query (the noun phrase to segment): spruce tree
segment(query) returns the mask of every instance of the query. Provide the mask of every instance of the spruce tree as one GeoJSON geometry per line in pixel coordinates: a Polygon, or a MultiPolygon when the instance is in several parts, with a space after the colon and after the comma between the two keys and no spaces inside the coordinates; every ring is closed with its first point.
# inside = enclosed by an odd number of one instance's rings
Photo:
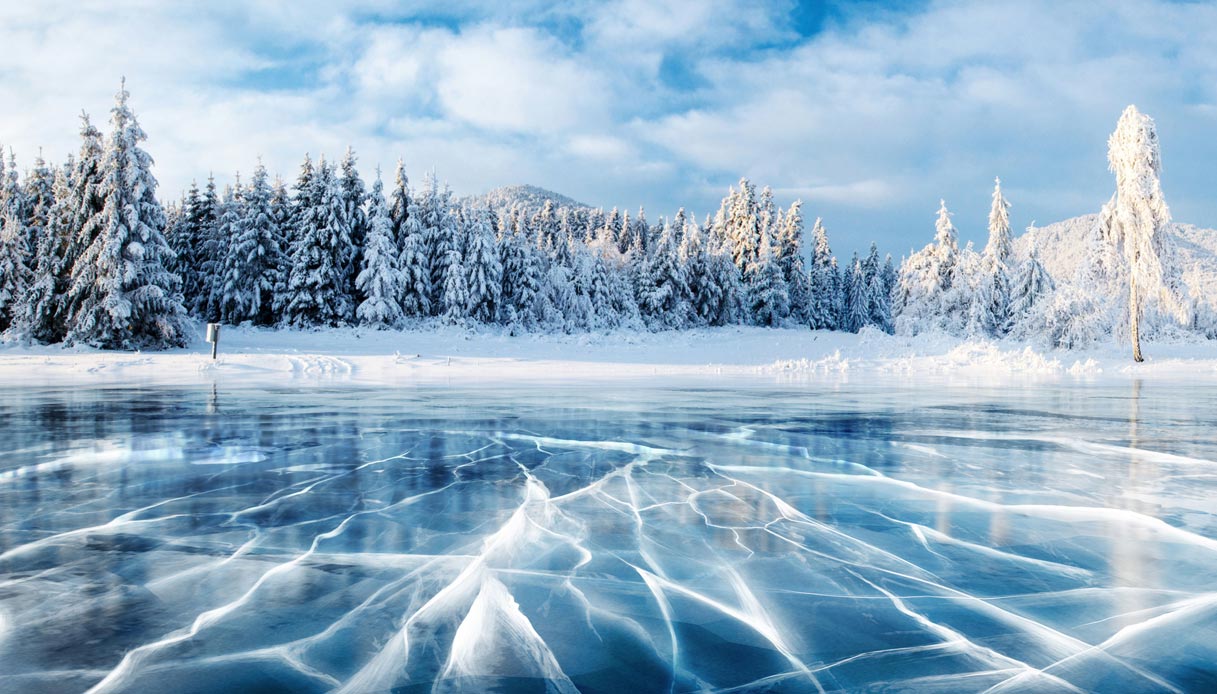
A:
{"type": "Polygon", "coordinates": [[[91,122],[87,114],[81,113],[81,146],[69,181],[70,189],[64,223],[68,237],[63,263],[64,271],[64,296],[60,306],[57,322],[61,327],[62,337],[66,337],[68,323],[93,288],[87,284],[75,287],[71,278],[77,272],[76,265],[83,254],[95,241],[100,230],[101,213],[104,202],[101,194],[104,175],[103,168],[104,147],[101,133],[91,122]]]}
{"type": "Polygon", "coordinates": [[[747,307],[752,322],[757,325],[768,326],[779,326],[789,314],[789,299],[781,268],[777,261],[774,245],[767,234],[761,241],[761,250],[749,273],[747,285],[747,307]]]}
{"type": "Polygon", "coordinates": [[[30,246],[30,235],[18,207],[20,204],[10,198],[0,220],[0,331],[7,330],[14,318],[20,313],[35,276],[30,266],[32,261],[32,252],[30,246]]]}
{"type": "Polygon", "coordinates": [[[405,321],[401,306],[404,277],[399,268],[399,255],[394,238],[393,222],[383,194],[383,187],[378,170],[369,198],[369,205],[367,218],[368,230],[365,240],[361,269],[356,281],[359,292],[364,298],[357,308],[356,315],[359,324],[380,329],[397,328],[405,321]]]}
{"type": "Polygon", "coordinates": [[[986,314],[981,317],[987,333],[993,335],[1002,335],[1009,320],[1010,286],[1010,273],[1009,262],[1012,252],[1012,246],[1008,211],[1011,204],[1002,195],[1000,179],[996,179],[989,219],[989,239],[984,252],[983,272],[988,284],[987,291],[991,300],[986,314]]]}
{"type": "Polygon", "coordinates": [[[400,303],[405,317],[422,318],[431,314],[431,299],[432,293],[430,266],[426,236],[421,224],[421,218],[416,198],[409,197],[406,191],[404,172],[399,177],[398,191],[401,192],[401,224],[398,230],[398,237],[401,248],[398,265],[402,274],[402,291],[400,303]]]}
{"type": "Polygon", "coordinates": [[[388,209],[391,229],[393,233],[393,242],[399,253],[403,250],[405,237],[407,236],[407,224],[412,204],[410,199],[409,184],[403,160],[399,159],[397,163],[394,186],[388,200],[388,209]]]}
{"type": "Polygon", "coordinates": [[[869,289],[864,266],[855,253],[851,262],[848,278],[846,297],[846,313],[845,328],[850,332],[856,333],[869,324],[871,313],[869,302],[869,289]]]}
{"type": "Polygon", "coordinates": [[[351,245],[348,209],[339,180],[333,168],[322,158],[303,201],[299,202],[296,235],[288,281],[284,320],[292,327],[343,326],[355,312],[345,281],[345,271],[351,245]]]}
{"type": "Polygon", "coordinates": [[[7,330],[15,316],[19,314],[33,280],[33,248],[31,242],[31,230],[27,223],[29,206],[19,182],[15,160],[10,149],[8,164],[0,177],[0,331],[7,330]]]}
{"type": "Polygon", "coordinates": [[[233,214],[240,214],[235,223],[235,234],[224,266],[220,304],[221,317],[224,322],[234,324],[251,321],[261,325],[271,325],[274,321],[273,303],[276,286],[280,284],[278,275],[284,264],[281,233],[272,203],[273,192],[264,166],[259,161],[250,185],[243,194],[241,207],[234,206],[233,214]]]}
{"type": "Polygon", "coordinates": [[[821,219],[817,218],[813,230],[812,266],[810,271],[808,292],[809,296],[807,320],[812,330],[832,330],[838,328],[838,317],[837,298],[839,294],[836,269],[833,263],[833,257],[824,226],[821,219]]]}
{"type": "Polygon", "coordinates": [[[467,246],[464,268],[466,272],[466,287],[468,291],[468,313],[474,320],[485,323],[492,323],[497,316],[501,296],[503,267],[500,259],[489,210],[472,210],[469,215],[469,228],[467,234],[467,246]]]}
{"type": "Polygon", "coordinates": [[[73,232],[71,225],[75,217],[71,204],[72,196],[71,177],[75,168],[75,161],[70,157],[67,164],[55,172],[50,196],[53,201],[46,217],[46,226],[39,239],[32,285],[21,310],[14,318],[14,327],[21,336],[46,343],[62,342],[66,331],[64,304],[69,269],[66,256],[73,232]]]}
{"type": "Polygon", "coordinates": [[[447,256],[444,263],[446,270],[443,292],[441,296],[442,312],[441,316],[444,322],[450,325],[462,325],[468,315],[468,308],[470,301],[466,272],[460,251],[453,248],[447,251],[447,256]]]}
{"type": "Polygon", "coordinates": [[[100,191],[103,207],[96,217],[97,235],[74,264],[71,280],[73,293],[81,298],[73,308],[67,338],[69,342],[107,348],[160,348],[185,345],[188,339],[186,314],[179,295],[180,279],[164,266],[173,253],[163,235],[165,216],[155,194],[157,183],[151,172],[152,158],[139,145],[147,138],[128,104],[129,95],[124,84],[118,93],[112,113],[112,132],[103,155],[100,191]]]}
{"type": "Polygon", "coordinates": [[[217,277],[221,274],[227,253],[227,243],[220,226],[220,218],[223,210],[222,202],[217,192],[214,176],[209,175],[208,182],[196,208],[190,214],[197,238],[195,257],[195,271],[188,276],[193,284],[185,286],[184,293],[191,313],[210,322],[218,321],[218,296],[213,295],[217,277]]]}
{"type": "Polygon", "coordinates": [[[365,209],[367,194],[366,187],[357,169],[357,159],[353,149],[348,147],[341,164],[341,176],[340,185],[349,227],[350,246],[345,253],[345,290],[352,298],[354,306],[362,299],[356,287],[356,279],[361,269],[361,256],[368,225],[365,209]]]}
{"type": "Polygon", "coordinates": [[[1052,278],[1039,260],[1034,237],[1032,237],[1028,256],[1018,267],[1011,281],[1011,295],[1009,317],[1009,324],[1005,327],[1006,331],[1012,330],[1013,325],[1026,318],[1040,301],[1055,288],[1052,278]]]}

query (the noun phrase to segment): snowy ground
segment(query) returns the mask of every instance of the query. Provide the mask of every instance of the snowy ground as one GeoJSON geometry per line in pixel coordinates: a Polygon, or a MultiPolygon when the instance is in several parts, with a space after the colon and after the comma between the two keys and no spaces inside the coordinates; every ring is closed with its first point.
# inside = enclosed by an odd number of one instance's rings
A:
{"type": "Polygon", "coordinates": [[[1067,379],[1112,379],[1217,380],[1217,341],[1145,345],[1146,363],[1133,364],[1126,346],[1113,344],[1082,352],[1046,351],[1015,342],[964,341],[944,336],[894,337],[875,332],[858,335],[818,331],[732,327],[679,332],[509,336],[499,331],[476,331],[436,326],[401,333],[350,329],[296,331],[225,327],[218,360],[213,363],[201,335],[189,349],[150,353],[108,352],[77,348],[6,345],[0,348],[0,383],[40,382],[109,383],[276,383],[291,379],[338,380],[361,383],[563,381],[587,381],[684,377],[737,377],[770,380],[884,378],[980,381],[1067,379]]]}

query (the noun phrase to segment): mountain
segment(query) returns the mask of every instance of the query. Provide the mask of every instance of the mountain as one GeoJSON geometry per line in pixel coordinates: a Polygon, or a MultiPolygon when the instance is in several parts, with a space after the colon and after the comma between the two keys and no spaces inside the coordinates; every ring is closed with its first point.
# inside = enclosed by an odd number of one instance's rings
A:
{"type": "Polygon", "coordinates": [[[590,206],[549,190],[530,185],[513,185],[498,188],[480,195],[466,196],[460,200],[462,205],[471,207],[488,206],[492,209],[498,209],[518,204],[529,210],[538,210],[542,208],[547,200],[552,200],[556,207],[585,208],[590,208],[590,206]]]}

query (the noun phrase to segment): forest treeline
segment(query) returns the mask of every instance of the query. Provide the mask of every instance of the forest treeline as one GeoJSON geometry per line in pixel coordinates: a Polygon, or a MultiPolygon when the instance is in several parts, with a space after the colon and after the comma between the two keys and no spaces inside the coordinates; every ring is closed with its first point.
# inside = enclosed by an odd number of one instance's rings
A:
{"type": "MultiPolygon", "coordinates": [[[[387,191],[379,171],[370,185],[361,178],[353,150],[338,162],[306,156],[291,187],[258,164],[249,178],[218,189],[213,178],[190,187],[180,200],[162,208],[141,130],[124,87],[117,95],[106,136],[82,114],[79,152],[57,167],[39,159],[20,177],[13,153],[0,163],[0,326],[7,338],[123,349],[182,346],[194,337],[198,321],[306,328],[355,325],[396,330],[429,319],[454,324],[499,324],[515,331],[661,330],[738,324],[915,333],[933,329],[966,336],[1047,335],[1056,346],[1080,345],[1111,326],[1097,319],[1096,300],[1061,290],[1032,251],[1015,261],[1006,200],[998,180],[993,193],[987,244],[982,251],[960,246],[945,201],[939,211],[934,242],[895,265],[872,244],[867,255],[838,263],[821,220],[814,220],[808,249],[801,202],[779,209],[769,188],[758,189],[746,178],[728,192],[717,212],[699,221],[684,210],[652,222],[645,215],[556,203],[489,205],[458,201],[431,173],[414,189],[400,161],[387,191]]],[[[1105,286],[1119,286],[1111,213],[1094,235],[1095,255],[1110,266],[1105,286]]]]}

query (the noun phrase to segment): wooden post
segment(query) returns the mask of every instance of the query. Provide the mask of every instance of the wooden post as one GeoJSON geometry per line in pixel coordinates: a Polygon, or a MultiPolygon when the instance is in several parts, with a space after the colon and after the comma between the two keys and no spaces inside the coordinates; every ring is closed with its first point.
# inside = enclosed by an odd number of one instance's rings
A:
{"type": "Polygon", "coordinates": [[[212,349],[211,356],[214,361],[217,357],[218,344],[220,335],[220,323],[207,323],[206,341],[212,344],[212,349]]]}

